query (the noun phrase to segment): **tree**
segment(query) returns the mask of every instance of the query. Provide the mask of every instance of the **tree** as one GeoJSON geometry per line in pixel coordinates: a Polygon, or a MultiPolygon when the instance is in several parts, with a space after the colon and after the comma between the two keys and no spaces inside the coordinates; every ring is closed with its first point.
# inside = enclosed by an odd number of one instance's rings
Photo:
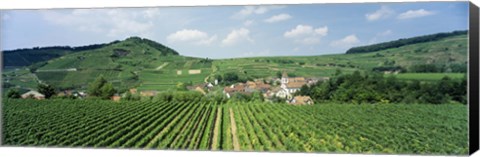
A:
{"type": "Polygon", "coordinates": [[[281,78],[282,76],[282,72],[278,71],[276,73],[277,78],[281,78]]]}
{"type": "Polygon", "coordinates": [[[43,94],[45,97],[47,99],[56,94],[56,91],[54,87],[50,85],[46,84],[39,84],[37,88],[38,92],[43,94]]]}
{"type": "Polygon", "coordinates": [[[227,72],[229,73],[225,73],[223,77],[223,80],[224,84],[229,85],[227,84],[232,84],[238,82],[239,82],[239,75],[238,77],[237,73],[233,72],[227,72]]]}
{"type": "Polygon", "coordinates": [[[105,99],[109,99],[111,97],[115,94],[116,90],[114,89],[112,84],[107,82],[107,83],[104,84],[101,88],[101,98],[105,99]]]}
{"type": "Polygon", "coordinates": [[[101,96],[101,89],[107,81],[103,76],[104,75],[100,75],[100,76],[96,78],[94,82],[89,85],[88,91],[89,95],[98,97],[101,96]]]}
{"type": "Polygon", "coordinates": [[[17,99],[21,97],[21,96],[18,90],[16,89],[10,89],[7,93],[7,97],[10,98],[17,99]]]}
{"type": "Polygon", "coordinates": [[[260,91],[256,91],[252,93],[251,100],[254,101],[260,101],[260,102],[264,101],[264,97],[262,93],[260,91]]]}
{"type": "Polygon", "coordinates": [[[116,93],[116,90],[111,83],[109,83],[102,75],[98,77],[97,77],[94,82],[89,85],[88,92],[91,95],[89,96],[100,97],[104,99],[108,99],[116,93]]]}

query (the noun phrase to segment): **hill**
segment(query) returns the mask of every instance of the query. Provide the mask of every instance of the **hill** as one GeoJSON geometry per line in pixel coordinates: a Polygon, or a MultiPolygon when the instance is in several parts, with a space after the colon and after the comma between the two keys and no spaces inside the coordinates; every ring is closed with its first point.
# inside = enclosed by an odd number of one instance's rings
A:
{"type": "Polygon", "coordinates": [[[214,60],[214,64],[217,73],[234,72],[238,73],[246,78],[253,78],[275,76],[280,71],[286,71],[290,75],[305,76],[309,77],[320,76],[332,76],[338,69],[345,73],[349,73],[357,70],[365,72],[376,71],[388,73],[390,72],[419,73],[465,73],[467,68],[467,54],[468,36],[465,34],[460,34],[432,41],[406,45],[400,47],[390,48],[364,53],[340,54],[313,56],[270,57],[234,58],[230,59],[214,60]]]}
{"type": "Polygon", "coordinates": [[[351,48],[345,53],[349,54],[358,53],[363,53],[377,51],[383,50],[391,48],[396,48],[407,45],[427,42],[434,41],[453,36],[462,35],[467,35],[468,31],[464,30],[466,31],[456,31],[445,33],[440,33],[434,34],[415,37],[403,39],[399,39],[394,41],[385,42],[371,45],[356,47],[351,48]]]}
{"type": "Polygon", "coordinates": [[[106,44],[97,44],[85,46],[76,47],[64,46],[38,47],[3,51],[3,68],[11,68],[27,66],[40,62],[45,61],[69,54],[77,52],[83,51],[100,48],[108,45],[114,43],[114,42],[106,44]]]}
{"type": "Polygon", "coordinates": [[[467,35],[461,33],[429,41],[409,44],[398,47],[389,48],[361,53],[342,54],[311,56],[254,57],[246,58],[217,59],[215,60],[182,56],[172,49],[150,40],[137,37],[132,37],[122,41],[117,41],[101,47],[68,54],[42,62],[38,62],[26,68],[4,71],[4,88],[14,87],[35,88],[38,81],[45,82],[60,88],[66,88],[85,89],[89,83],[97,76],[102,75],[112,82],[116,88],[123,90],[135,87],[141,90],[168,90],[176,88],[179,83],[196,84],[213,81],[220,76],[224,76],[228,73],[235,73],[242,80],[252,80],[258,78],[276,78],[281,72],[286,72],[291,76],[316,77],[329,77],[333,75],[339,70],[343,73],[350,73],[354,71],[369,72],[374,71],[386,73],[391,73],[407,80],[418,79],[424,81],[434,81],[446,75],[456,78],[460,78],[466,73],[467,61],[467,35]],[[435,74],[434,78],[429,78],[430,74],[435,74]]]}
{"type": "MultiPolygon", "coordinates": [[[[115,44],[121,41],[114,41],[109,43],[97,44],[82,46],[75,47],[65,46],[59,46],[39,47],[10,50],[3,51],[3,68],[16,68],[25,66],[29,66],[39,62],[46,61],[66,55],[71,54],[78,52],[93,50],[98,49],[115,44]]],[[[178,55],[178,53],[162,45],[148,39],[144,39],[137,37],[131,37],[130,40],[135,40],[138,42],[143,42],[155,49],[165,52],[170,52],[174,54],[178,55]]]]}
{"type": "MultiPolygon", "coordinates": [[[[83,88],[98,75],[103,75],[118,86],[132,86],[138,82],[138,77],[137,72],[145,68],[156,67],[162,64],[164,60],[178,58],[178,52],[153,41],[136,37],[131,37],[122,41],[116,41],[106,44],[72,48],[68,47],[44,48],[38,48],[10,51],[5,53],[12,54],[14,53],[19,54],[24,53],[23,56],[28,56],[32,58],[36,56],[40,58],[31,62],[24,62],[32,65],[25,68],[18,68],[21,70],[5,70],[4,75],[8,79],[7,83],[16,82],[14,78],[32,76],[22,79],[27,85],[38,80],[62,88],[83,88]],[[28,69],[32,74],[25,73],[21,69],[28,69]],[[49,59],[44,62],[43,59],[49,59]],[[38,55],[33,53],[40,53],[38,55]],[[44,56],[51,56],[50,58],[44,56]]],[[[6,58],[5,59],[21,60],[21,56],[6,58]]],[[[13,83],[15,86],[19,83],[13,83]]],[[[26,86],[31,88],[33,86],[26,86]]]]}

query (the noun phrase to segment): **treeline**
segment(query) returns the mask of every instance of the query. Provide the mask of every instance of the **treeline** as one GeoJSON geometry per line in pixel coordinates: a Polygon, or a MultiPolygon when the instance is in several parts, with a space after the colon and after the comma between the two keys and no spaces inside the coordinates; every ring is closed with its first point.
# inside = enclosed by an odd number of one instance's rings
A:
{"type": "Polygon", "coordinates": [[[413,81],[406,81],[400,80],[393,76],[385,77],[380,73],[361,74],[357,71],[352,74],[346,74],[337,76],[327,81],[321,82],[311,86],[303,86],[299,92],[295,93],[297,95],[308,95],[316,102],[322,102],[329,101],[360,104],[365,103],[418,103],[439,104],[448,103],[454,101],[466,104],[467,100],[467,84],[466,77],[460,80],[454,80],[446,76],[439,81],[435,82],[421,82],[417,80],[413,81]]]}
{"type": "Polygon", "coordinates": [[[4,65],[2,66],[28,66],[40,62],[49,60],[60,57],[65,55],[82,51],[96,49],[104,47],[113,43],[99,44],[95,44],[84,46],[73,47],[67,46],[58,46],[40,47],[26,48],[11,50],[3,51],[4,59],[3,57],[4,65]]]}
{"type": "Polygon", "coordinates": [[[467,64],[455,63],[456,64],[451,64],[447,65],[443,64],[439,65],[435,64],[420,64],[414,65],[409,68],[409,72],[422,73],[438,73],[449,72],[462,73],[466,73],[468,69],[467,64]]]}
{"type": "Polygon", "coordinates": [[[125,101],[151,101],[182,102],[186,102],[191,101],[202,102],[215,103],[220,104],[228,102],[263,102],[264,98],[262,93],[258,91],[249,94],[239,93],[235,93],[229,98],[224,94],[220,91],[207,93],[205,95],[197,91],[166,91],[158,93],[154,96],[141,96],[138,94],[134,94],[127,92],[122,100],[125,101]]]}
{"type": "Polygon", "coordinates": [[[353,47],[346,51],[346,54],[362,53],[371,52],[387,49],[392,48],[396,48],[407,45],[412,44],[420,43],[438,40],[444,38],[452,36],[461,35],[467,34],[469,32],[466,30],[462,31],[456,31],[445,33],[440,33],[409,38],[396,40],[394,41],[387,42],[381,43],[365,46],[353,47]]]}

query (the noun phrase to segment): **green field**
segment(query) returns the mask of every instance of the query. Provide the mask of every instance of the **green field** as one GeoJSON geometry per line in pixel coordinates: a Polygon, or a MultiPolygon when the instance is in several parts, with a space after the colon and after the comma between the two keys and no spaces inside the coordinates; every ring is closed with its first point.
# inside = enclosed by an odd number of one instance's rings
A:
{"type": "Polygon", "coordinates": [[[3,114],[3,141],[5,145],[26,146],[75,147],[162,149],[259,151],[292,152],[384,153],[407,154],[445,154],[466,155],[468,151],[467,105],[441,105],[407,104],[370,105],[330,104],[316,104],[312,106],[296,106],[284,104],[254,103],[234,104],[213,104],[201,102],[119,102],[88,100],[4,100],[2,108],[3,114]]]}
{"type": "Polygon", "coordinates": [[[465,77],[465,74],[461,73],[401,73],[399,74],[393,75],[399,79],[410,80],[431,81],[437,81],[442,79],[442,78],[446,76],[452,79],[461,79],[465,77]]]}

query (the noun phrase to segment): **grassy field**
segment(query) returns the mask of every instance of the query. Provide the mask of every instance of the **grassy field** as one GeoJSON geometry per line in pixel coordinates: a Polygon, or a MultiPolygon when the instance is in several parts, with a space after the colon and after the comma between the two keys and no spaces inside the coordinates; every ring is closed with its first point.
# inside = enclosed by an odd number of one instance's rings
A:
{"type": "Polygon", "coordinates": [[[299,152],[369,153],[420,154],[466,155],[468,151],[468,129],[467,106],[450,104],[436,105],[413,104],[362,105],[340,104],[317,104],[310,106],[296,106],[284,104],[254,103],[242,103],[214,104],[202,102],[119,102],[88,100],[4,100],[3,105],[3,141],[5,145],[12,146],[88,147],[109,148],[116,148],[202,150],[299,152]]]}

